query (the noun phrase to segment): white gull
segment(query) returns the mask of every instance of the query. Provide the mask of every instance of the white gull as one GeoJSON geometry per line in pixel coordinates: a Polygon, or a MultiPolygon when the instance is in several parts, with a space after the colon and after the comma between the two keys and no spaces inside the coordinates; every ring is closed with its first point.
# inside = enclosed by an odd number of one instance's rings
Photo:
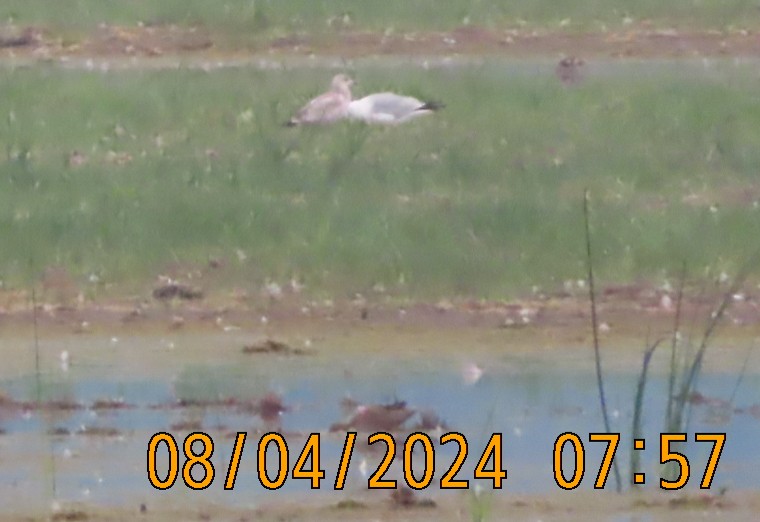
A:
{"type": "Polygon", "coordinates": [[[413,118],[431,113],[445,107],[440,102],[424,102],[413,97],[400,95],[389,92],[383,92],[369,95],[351,102],[348,106],[348,118],[362,120],[368,123],[391,124],[397,124],[405,122],[413,118]]]}

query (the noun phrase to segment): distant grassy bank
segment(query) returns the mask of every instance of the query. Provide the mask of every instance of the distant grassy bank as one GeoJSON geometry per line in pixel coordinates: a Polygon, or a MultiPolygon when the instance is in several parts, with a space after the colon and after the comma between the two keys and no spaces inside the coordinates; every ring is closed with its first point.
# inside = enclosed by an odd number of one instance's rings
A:
{"type": "Polygon", "coordinates": [[[318,70],[125,71],[106,74],[45,68],[6,70],[0,76],[0,277],[8,287],[37,285],[48,266],[65,267],[77,283],[97,293],[108,282],[119,288],[140,288],[171,266],[206,267],[210,259],[220,265],[215,281],[222,288],[258,289],[268,278],[282,283],[297,277],[315,294],[346,295],[380,284],[395,294],[424,298],[455,294],[505,298],[527,292],[533,287],[560,288],[565,280],[582,278],[584,259],[581,205],[583,188],[590,188],[597,271],[603,282],[647,279],[659,283],[676,273],[685,258],[694,276],[704,277],[706,269],[733,271],[756,247],[760,239],[760,94],[760,81],[747,70],[708,74],[678,70],[644,74],[640,67],[590,79],[576,88],[564,88],[552,74],[515,74],[502,64],[431,71],[366,67],[354,72],[362,92],[390,88],[447,103],[441,114],[398,128],[372,128],[348,123],[326,128],[289,129],[281,126],[295,108],[326,85],[334,71],[318,70]]]}
{"type": "Polygon", "coordinates": [[[371,0],[291,0],[230,0],[222,2],[210,2],[206,0],[58,0],[54,2],[19,0],[4,0],[0,6],[0,20],[24,24],[39,24],[75,33],[88,32],[102,23],[119,24],[172,24],[201,26],[240,42],[297,32],[328,33],[345,28],[386,31],[447,30],[458,26],[471,24],[492,28],[527,26],[562,27],[567,29],[596,30],[613,29],[627,23],[645,21],[657,27],[730,29],[760,27],[760,8],[756,2],[745,0],[674,0],[667,2],[648,0],[570,0],[559,2],[548,0],[514,1],[495,0],[438,2],[434,0],[389,0],[382,2],[371,0]]]}

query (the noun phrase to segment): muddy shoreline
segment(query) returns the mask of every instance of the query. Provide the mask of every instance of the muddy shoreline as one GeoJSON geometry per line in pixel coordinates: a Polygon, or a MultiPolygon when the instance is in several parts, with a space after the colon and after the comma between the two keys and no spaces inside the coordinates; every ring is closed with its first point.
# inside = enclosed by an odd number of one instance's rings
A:
{"type": "Polygon", "coordinates": [[[146,58],[177,56],[211,59],[225,59],[255,55],[275,57],[280,55],[323,56],[336,55],[348,58],[376,55],[458,55],[485,56],[494,55],[520,58],[542,56],[580,56],[586,58],[673,58],[739,56],[757,56],[760,52],[760,33],[749,29],[707,30],[656,28],[645,23],[597,32],[564,31],[546,28],[518,28],[490,29],[474,26],[462,26],[449,31],[407,32],[381,32],[341,30],[321,35],[294,34],[258,40],[254,35],[247,41],[225,42],[224,35],[201,27],[182,27],[174,25],[120,26],[105,24],[74,39],[62,35],[55,28],[37,27],[6,27],[0,34],[0,58],[31,58],[46,60],[67,57],[111,57],[128,56],[146,58]]]}
{"type": "MultiPolygon", "coordinates": [[[[37,296],[35,314],[31,294],[25,291],[0,291],[0,335],[29,336],[36,325],[41,336],[129,333],[258,331],[276,334],[304,330],[336,332],[343,331],[396,330],[402,332],[449,332],[464,331],[502,332],[505,337],[530,342],[552,341],[559,345],[587,344],[591,341],[590,306],[587,290],[578,282],[572,290],[551,294],[538,293],[524,299],[506,301],[466,298],[431,301],[414,300],[375,293],[332,299],[313,299],[301,294],[285,293],[274,298],[256,294],[218,292],[205,297],[158,299],[152,295],[88,300],[81,296],[64,305],[37,296]]],[[[637,284],[607,286],[599,292],[597,302],[600,332],[604,340],[631,340],[672,336],[677,307],[677,291],[637,284]]],[[[760,334],[760,295],[754,287],[732,294],[726,313],[719,324],[718,334],[733,339],[752,338],[760,334]]],[[[712,290],[686,294],[681,305],[681,331],[698,336],[728,289],[716,287],[712,290]]]]}
{"type": "MultiPolygon", "coordinates": [[[[35,513],[12,514],[4,520],[16,521],[45,520],[101,520],[108,521],[131,520],[159,521],[168,520],[235,520],[240,522],[258,520],[291,520],[295,521],[330,520],[374,521],[381,520],[455,521],[470,520],[469,506],[472,501],[472,493],[468,492],[425,501],[431,496],[424,492],[413,495],[415,502],[407,505],[395,501],[389,492],[372,491],[359,494],[335,495],[335,500],[326,503],[307,498],[288,502],[265,501],[245,509],[233,508],[214,502],[201,502],[191,509],[176,500],[162,500],[157,496],[152,502],[113,509],[97,508],[76,503],[55,505],[53,510],[41,505],[35,513]]],[[[698,516],[729,521],[752,520],[760,506],[760,498],[756,492],[742,491],[691,493],[674,492],[668,493],[649,491],[619,495],[610,491],[578,492],[567,492],[549,497],[516,495],[507,491],[483,494],[490,514],[489,519],[520,521],[536,520],[536,515],[545,521],[575,522],[613,518],[617,520],[688,521],[698,516]]]]}

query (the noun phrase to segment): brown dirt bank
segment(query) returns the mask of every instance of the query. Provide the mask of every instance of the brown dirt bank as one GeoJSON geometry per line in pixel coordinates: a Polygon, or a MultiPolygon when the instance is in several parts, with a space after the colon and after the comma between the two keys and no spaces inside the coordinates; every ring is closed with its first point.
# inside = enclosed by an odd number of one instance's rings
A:
{"type": "MultiPolygon", "coordinates": [[[[58,512],[16,514],[3,519],[12,521],[63,520],[91,520],[114,521],[129,520],[160,521],[171,520],[298,521],[332,520],[337,521],[460,521],[471,520],[470,500],[465,494],[429,502],[421,502],[408,506],[393,501],[388,492],[374,491],[362,495],[346,494],[334,501],[316,501],[312,498],[275,501],[267,501],[254,508],[236,508],[215,504],[163,502],[158,492],[150,501],[138,505],[107,510],[85,505],[62,506],[58,512]]],[[[534,496],[521,496],[506,492],[496,492],[491,498],[487,520],[534,521],[538,519],[548,522],[576,522],[592,520],[618,520],[621,515],[624,519],[678,522],[691,521],[698,517],[709,520],[740,521],[754,521],[760,505],[760,495],[756,492],[714,492],[692,493],[674,492],[670,494],[651,492],[619,495],[609,492],[558,492],[552,495],[534,496]]],[[[422,493],[414,497],[427,498],[428,494],[422,493]]]]}
{"type": "Polygon", "coordinates": [[[724,56],[760,56],[760,33],[746,29],[724,30],[694,30],[656,29],[645,23],[624,28],[602,32],[570,32],[541,28],[512,28],[497,30],[471,26],[462,27],[446,32],[417,32],[395,33],[340,31],[326,35],[295,34],[263,40],[254,36],[244,41],[231,41],[222,33],[215,33],[199,27],[181,27],[172,25],[140,26],[122,26],[104,25],[76,38],[59,34],[55,28],[37,27],[0,27],[0,57],[24,56],[44,59],[68,56],[130,56],[147,57],[189,55],[212,59],[254,54],[337,55],[347,57],[374,55],[498,55],[520,57],[574,55],[585,57],[629,57],[634,58],[724,56]]]}
{"type": "MultiPolygon", "coordinates": [[[[297,330],[321,330],[390,329],[414,332],[449,332],[471,330],[509,333],[509,338],[565,344],[585,344],[591,341],[589,301],[586,289],[578,281],[570,289],[555,293],[540,293],[518,300],[443,299],[436,302],[412,301],[376,292],[334,299],[314,299],[300,293],[286,291],[274,298],[237,291],[227,294],[217,291],[206,296],[194,295],[192,299],[157,299],[161,294],[123,298],[86,299],[81,295],[64,306],[51,299],[37,297],[37,314],[33,312],[31,293],[24,291],[0,290],[0,335],[31,333],[35,318],[42,335],[79,334],[144,333],[174,331],[199,331],[264,330],[273,334],[297,330]]],[[[668,337],[672,332],[676,311],[677,291],[641,284],[605,286],[598,293],[598,313],[602,339],[638,339],[668,337]]],[[[748,338],[760,335],[760,288],[750,287],[734,293],[719,330],[730,338],[748,338]]],[[[686,293],[682,307],[681,331],[699,336],[727,288],[716,288],[686,293]]]]}

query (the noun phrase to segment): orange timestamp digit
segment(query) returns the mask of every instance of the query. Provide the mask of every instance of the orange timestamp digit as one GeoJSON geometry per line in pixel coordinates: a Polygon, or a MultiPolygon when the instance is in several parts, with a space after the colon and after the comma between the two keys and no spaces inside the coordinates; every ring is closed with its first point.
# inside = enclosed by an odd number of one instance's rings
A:
{"type": "MultiPolygon", "coordinates": [[[[190,433],[183,441],[182,448],[185,460],[180,469],[180,449],[175,439],[170,433],[160,432],[152,436],[148,443],[147,462],[148,479],[151,485],[160,490],[170,489],[180,476],[187,487],[197,490],[208,488],[215,478],[215,469],[211,459],[214,453],[214,441],[209,435],[201,432],[190,433]],[[169,464],[165,477],[159,476],[157,465],[159,450],[165,445],[168,452],[169,464]],[[203,469],[203,476],[199,481],[192,475],[196,465],[203,469]]],[[[411,488],[419,490],[429,488],[435,476],[435,446],[431,437],[424,433],[416,432],[409,435],[403,442],[402,464],[404,481],[411,488]],[[423,469],[413,469],[412,452],[418,450],[424,454],[423,469]]],[[[265,489],[276,490],[282,487],[287,480],[290,463],[290,452],[286,439],[280,434],[271,432],[263,435],[256,446],[258,480],[265,489]],[[277,453],[277,472],[270,474],[266,459],[268,450],[277,453]]],[[[491,479],[494,489],[501,489],[507,477],[507,470],[503,468],[503,442],[501,433],[493,433],[474,468],[474,479],[491,479]]],[[[319,489],[326,472],[321,468],[320,433],[312,433],[307,439],[291,473],[292,479],[310,479],[312,489],[319,489]]],[[[457,455],[438,483],[441,489],[469,489],[469,481],[456,479],[469,453],[469,445],[464,435],[455,431],[440,436],[440,445],[455,443],[458,447],[457,455]]],[[[367,481],[369,489],[397,489],[397,481],[384,478],[396,456],[396,440],[392,434],[380,432],[368,436],[368,444],[384,443],[386,449],[384,457],[367,481]]],[[[223,489],[232,490],[235,485],[248,433],[240,432],[236,435],[223,489]]],[[[334,485],[335,491],[344,489],[357,436],[356,432],[348,432],[346,436],[334,485]]]]}
{"type": "MultiPolygon", "coordinates": [[[[661,477],[660,488],[667,490],[680,489],[686,485],[690,476],[690,465],[686,456],[679,452],[671,450],[671,443],[684,443],[687,439],[686,434],[678,433],[665,433],[661,435],[660,456],[660,463],[665,464],[674,460],[679,466],[679,473],[675,480],[670,481],[661,477]]],[[[726,439],[726,433],[696,433],[695,438],[696,442],[712,442],[713,446],[707,465],[700,484],[700,489],[710,489],[726,439]]]]}
{"type": "MultiPolygon", "coordinates": [[[[195,432],[186,437],[183,444],[183,449],[186,459],[182,469],[182,477],[187,487],[197,490],[206,489],[214,479],[214,467],[209,459],[213,453],[213,441],[207,434],[200,432],[195,432]],[[204,478],[200,481],[196,481],[192,475],[192,470],[195,465],[201,465],[204,470],[204,478]],[[201,442],[203,451],[196,453],[193,449],[194,442],[201,442]]],[[[156,433],[150,440],[148,447],[148,475],[151,485],[157,489],[164,490],[171,488],[176,481],[179,473],[179,455],[177,443],[173,436],[164,432],[156,433]],[[169,454],[169,469],[165,480],[158,478],[156,466],[158,446],[162,443],[166,444],[169,454]]]]}
{"type": "MultiPolygon", "coordinates": [[[[586,463],[584,446],[580,436],[571,432],[566,432],[557,437],[555,441],[553,455],[553,466],[555,482],[561,489],[572,490],[579,486],[584,476],[586,463]],[[575,456],[575,463],[572,475],[568,479],[562,461],[563,452],[569,443],[575,456]]],[[[673,449],[673,445],[682,444],[687,441],[687,435],[683,433],[661,433],[660,438],[660,464],[667,464],[672,462],[678,465],[678,474],[672,481],[662,477],[659,482],[661,489],[674,490],[683,488],[689,480],[691,469],[687,456],[673,449]]],[[[696,433],[695,438],[696,442],[712,442],[713,446],[700,485],[700,489],[710,489],[726,439],[726,433],[696,433]]],[[[594,485],[594,489],[604,489],[613,460],[620,441],[620,433],[593,433],[589,435],[589,442],[607,442],[607,447],[594,485]]],[[[633,449],[640,450],[645,448],[644,439],[637,439],[633,449]]],[[[644,483],[644,474],[638,474],[634,477],[634,483],[644,483]]]]}
{"type": "MultiPolygon", "coordinates": [[[[426,434],[417,432],[408,436],[404,443],[403,469],[405,482],[410,488],[418,490],[426,489],[432,482],[435,470],[435,450],[430,437],[426,434]],[[411,456],[414,446],[419,443],[425,456],[425,464],[421,479],[416,479],[411,460],[411,456]]],[[[507,477],[507,470],[502,468],[503,458],[502,433],[493,433],[474,471],[474,479],[492,479],[494,489],[502,489],[502,483],[507,477]],[[491,469],[485,469],[489,462],[492,462],[491,469]]],[[[396,441],[391,433],[375,433],[368,438],[369,445],[382,441],[386,446],[386,451],[383,459],[368,480],[368,489],[397,489],[397,481],[382,479],[392,464],[396,451],[396,441]]],[[[441,489],[468,489],[469,481],[455,480],[455,476],[461,468],[468,454],[468,442],[462,433],[452,432],[441,436],[440,440],[441,446],[453,441],[458,444],[459,450],[453,463],[441,479],[439,484],[441,489]]]]}

